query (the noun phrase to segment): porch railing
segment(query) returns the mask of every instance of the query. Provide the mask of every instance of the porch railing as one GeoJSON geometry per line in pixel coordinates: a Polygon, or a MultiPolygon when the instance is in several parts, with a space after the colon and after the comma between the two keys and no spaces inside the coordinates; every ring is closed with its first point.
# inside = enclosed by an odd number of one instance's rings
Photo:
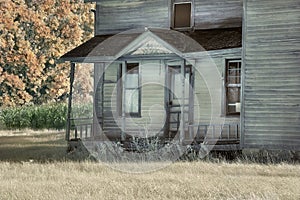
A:
{"type": "MultiPolygon", "coordinates": [[[[226,123],[224,124],[194,124],[188,126],[188,133],[185,137],[185,140],[203,141],[204,139],[207,141],[213,141],[231,143],[238,142],[240,139],[240,123],[226,123]]],[[[70,130],[70,139],[82,139],[92,137],[93,122],[93,118],[70,118],[71,125],[70,130]]]]}
{"type": "Polygon", "coordinates": [[[190,139],[193,139],[197,141],[203,141],[204,139],[207,141],[228,142],[238,142],[240,138],[240,124],[238,123],[226,123],[224,124],[197,124],[189,125],[189,135],[190,139]],[[209,135],[207,134],[210,133],[209,135]]]}
{"type": "Polygon", "coordinates": [[[91,118],[71,118],[70,120],[71,124],[70,131],[70,139],[76,139],[76,140],[80,138],[81,139],[88,138],[92,136],[93,119],[91,118]]]}

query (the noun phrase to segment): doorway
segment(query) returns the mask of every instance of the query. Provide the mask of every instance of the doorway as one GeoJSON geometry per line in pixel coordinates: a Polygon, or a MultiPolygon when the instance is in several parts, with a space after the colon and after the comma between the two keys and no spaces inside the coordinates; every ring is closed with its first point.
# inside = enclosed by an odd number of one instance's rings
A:
{"type": "Polygon", "coordinates": [[[193,110],[190,109],[193,102],[194,95],[193,94],[194,80],[192,70],[192,66],[187,64],[184,68],[184,73],[181,72],[181,65],[176,65],[174,66],[168,66],[166,77],[166,103],[167,119],[165,133],[165,138],[173,139],[180,131],[180,124],[183,120],[183,127],[185,134],[188,132],[188,126],[193,120],[193,110]],[[184,84],[182,79],[182,78],[184,78],[184,84]],[[183,112],[183,117],[181,116],[183,112]]]}

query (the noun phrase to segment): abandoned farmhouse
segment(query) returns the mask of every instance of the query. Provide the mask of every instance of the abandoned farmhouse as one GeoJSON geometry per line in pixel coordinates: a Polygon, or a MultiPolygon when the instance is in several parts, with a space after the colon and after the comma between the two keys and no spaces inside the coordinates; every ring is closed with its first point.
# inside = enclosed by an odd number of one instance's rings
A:
{"type": "Polygon", "coordinates": [[[70,83],[71,87],[69,103],[68,124],[66,139],[70,141],[83,140],[116,141],[128,146],[134,138],[156,138],[162,143],[177,141],[184,145],[205,144],[221,150],[238,150],[246,148],[271,149],[280,149],[300,151],[300,0],[153,0],[149,1],[135,0],[87,0],[84,2],[96,2],[95,19],[95,36],[89,40],[62,56],[61,60],[70,63],[70,83]],[[87,117],[74,117],[75,97],[71,97],[76,78],[77,66],[88,62],[92,73],[93,90],[89,95],[93,96],[91,114],[87,117]]]}

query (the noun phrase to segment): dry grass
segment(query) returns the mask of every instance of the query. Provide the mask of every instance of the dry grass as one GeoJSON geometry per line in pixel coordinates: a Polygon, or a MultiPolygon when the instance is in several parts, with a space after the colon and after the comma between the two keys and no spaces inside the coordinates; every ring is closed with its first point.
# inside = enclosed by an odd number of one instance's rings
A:
{"type": "Polygon", "coordinates": [[[40,162],[59,161],[65,160],[67,144],[64,140],[64,132],[52,131],[40,131],[25,130],[21,131],[0,131],[0,161],[5,161],[22,162],[32,160],[40,162]]]}
{"type": "Polygon", "coordinates": [[[116,171],[102,164],[85,162],[81,163],[66,162],[42,164],[32,163],[9,163],[5,162],[0,164],[0,198],[5,199],[299,199],[300,195],[299,191],[300,185],[300,171],[299,166],[291,166],[285,165],[269,166],[234,164],[216,164],[200,162],[190,163],[176,163],[164,169],[152,173],[140,174],[129,174],[116,171]]]}
{"type": "MultiPolygon", "coordinates": [[[[163,169],[151,173],[137,174],[124,173],[117,171],[102,163],[66,161],[64,156],[66,144],[63,140],[63,133],[47,132],[40,134],[35,132],[28,135],[0,136],[0,199],[273,199],[300,199],[300,166],[285,164],[268,165],[235,163],[187,162],[177,162],[163,169]]],[[[133,167],[138,164],[133,164],[128,164],[133,167]]],[[[147,165],[156,165],[152,163],[147,165]]]]}

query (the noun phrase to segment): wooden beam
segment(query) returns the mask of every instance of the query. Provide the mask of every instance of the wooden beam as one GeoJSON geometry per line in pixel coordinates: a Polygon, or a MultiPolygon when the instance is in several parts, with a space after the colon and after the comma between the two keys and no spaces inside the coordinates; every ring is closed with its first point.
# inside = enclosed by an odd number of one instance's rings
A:
{"type": "Polygon", "coordinates": [[[244,148],[245,132],[245,100],[244,102],[245,96],[245,80],[246,66],[245,61],[246,63],[246,53],[245,51],[248,45],[246,41],[247,37],[247,25],[248,27],[247,20],[247,12],[246,10],[248,5],[248,1],[246,0],[244,0],[243,5],[243,19],[242,24],[243,22],[242,29],[242,47],[243,45],[242,52],[242,57],[241,76],[241,97],[240,99],[241,103],[240,122],[240,148],[244,148]]]}
{"type": "Polygon", "coordinates": [[[75,68],[76,63],[75,65],[75,63],[71,63],[70,76],[70,89],[68,103],[67,121],[66,138],[67,141],[69,141],[70,139],[71,121],[71,117],[72,103],[73,87],[74,80],[75,68]]]}
{"type": "Polygon", "coordinates": [[[116,103],[117,114],[118,118],[120,116],[122,116],[122,95],[123,97],[122,92],[122,63],[119,63],[118,69],[117,72],[117,105],[116,103]]]}
{"type": "Polygon", "coordinates": [[[104,122],[104,97],[105,99],[104,94],[104,88],[105,76],[105,72],[107,64],[103,63],[100,67],[100,76],[101,92],[101,125],[102,125],[101,129],[103,132],[104,122]]]}
{"type": "Polygon", "coordinates": [[[173,53],[172,54],[166,55],[155,54],[147,55],[126,55],[119,58],[118,57],[118,61],[126,61],[133,60],[133,61],[140,60],[177,60],[179,59],[178,55],[177,55],[173,53]]]}
{"type": "Polygon", "coordinates": [[[184,121],[184,114],[185,98],[185,60],[181,62],[181,89],[182,93],[181,96],[182,94],[181,101],[181,111],[180,128],[180,142],[182,143],[184,139],[185,126],[184,121]]]}
{"type": "Polygon", "coordinates": [[[126,76],[126,64],[127,64],[126,62],[122,62],[122,125],[121,140],[124,141],[126,136],[126,131],[125,133],[126,125],[126,112],[125,114],[126,105],[125,100],[126,102],[125,93],[126,76]]]}
{"type": "MultiPolygon", "coordinates": [[[[194,122],[194,74],[195,68],[193,64],[190,68],[190,72],[189,91],[189,108],[188,113],[189,111],[188,117],[189,125],[192,125],[194,122]]],[[[194,137],[194,129],[192,128],[190,132],[189,130],[189,139],[193,139],[194,137]]]]}
{"type": "Polygon", "coordinates": [[[169,86],[170,88],[169,79],[169,69],[166,60],[163,60],[165,72],[165,80],[164,93],[164,97],[165,101],[164,106],[166,114],[165,124],[164,131],[164,138],[168,137],[169,135],[169,130],[170,122],[169,124],[170,116],[169,99],[169,86]]]}
{"type": "Polygon", "coordinates": [[[93,101],[93,120],[92,133],[92,137],[94,137],[97,129],[97,125],[98,121],[96,111],[95,105],[98,105],[96,104],[98,103],[94,102],[98,100],[97,96],[96,98],[98,86],[97,84],[98,84],[99,71],[96,65],[97,65],[95,62],[94,67],[94,75],[93,79],[94,83],[93,85],[94,85],[93,91],[94,89],[93,99],[94,103],[93,101]]]}
{"type": "Polygon", "coordinates": [[[103,91],[104,71],[104,63],[94,63],[94,98],[93,125],[92,135],[94,136],[98,135],[99,136],[101,134],[103,126],[103,91]],[[101,113],[99,113],[99,108],[101,109],[101,113]]]}

